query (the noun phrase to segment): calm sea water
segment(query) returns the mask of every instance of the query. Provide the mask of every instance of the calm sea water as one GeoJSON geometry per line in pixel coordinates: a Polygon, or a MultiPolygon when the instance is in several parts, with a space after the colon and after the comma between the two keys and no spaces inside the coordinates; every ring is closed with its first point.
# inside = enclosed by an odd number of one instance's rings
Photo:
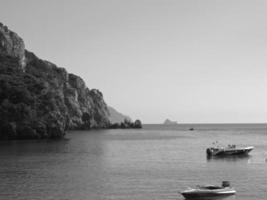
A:
{"type": "Polygon", "coordinates": [[[17,141],[0,143],[0,200],[109,200],[153,200],[173,199],[178,200],[184,199],[178,192],[196,184],[220,184],[224,180],[229,180],[237,191],[237,195],[226,199],[247,200],[262,200],[267,198],[267,124],[248,125],[198,125],[177,125],[173,126],[147,125],[141,130],[114,130],[80,131],[68,132],[66,140],[52,141],[17,141]],[[214,159],[208,160],[204,150],[216,140],[223,144],[251,145],[255,147],[250,157],[221,159],[214,159]],[[189,127],[194,127],[195,131],[189,131],[189,127]]]}

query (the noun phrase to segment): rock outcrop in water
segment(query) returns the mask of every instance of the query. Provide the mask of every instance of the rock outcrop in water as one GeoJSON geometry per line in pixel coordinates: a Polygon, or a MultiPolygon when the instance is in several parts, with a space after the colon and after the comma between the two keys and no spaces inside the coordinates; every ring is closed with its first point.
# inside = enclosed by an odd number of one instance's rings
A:
{"type": "Polygon", "coordinates": [[[0,24],[0,139],[24,139],[47,138],[59,138],[64,136],[66,130],[71,129],[79,129],[102,128],[109,127],[109,113],[101,92],[95,89],[88,89],[82,79],[74,74],[70,74],[63,68],[58,67],[54,64],[39,58],[29,51],[25,50],[23,40],[15,33],[9,30],[7,27],[0,24]]]}
{"type": "Polygon", "coordinates": [[[124,121],[119,123],[111,123],[109,128],[114,129],[138,129],[142,128],[142,124],[141,120],[138,119],[133,122],[132,121],[128,119],[124,119],[124,121]]]}
{"type": "Polygon", "coordinates": [[[171,125],[178,124],[177,121],[171,121],[170,119],[166,119],[163,123],[165,125],[171,125]]]}

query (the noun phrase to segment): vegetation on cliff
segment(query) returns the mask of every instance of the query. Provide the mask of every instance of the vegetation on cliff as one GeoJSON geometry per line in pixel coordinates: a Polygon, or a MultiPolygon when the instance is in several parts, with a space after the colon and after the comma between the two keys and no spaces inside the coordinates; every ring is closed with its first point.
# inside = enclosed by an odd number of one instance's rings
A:
{"type": "Polygon", "coordinates": [[[0,139],[24,139],[47,138],[59,138],[64,136],[67,129],[75,129],[106,128],[110,126],[109,115],[106,103],[104,102],[102,93],[95,89],[88,89],[81,78],[73,74],[68,74],[64,68],[60,68],[50,62],[42,60],[37,57],[32,53],[25,50],[23,41],[19,36],[8,29],[7,27],[0,24],[0,139]]]}
{"type": "Polygon", "coordinates": [[[109,127],[109,128],[114,129],[122,129],[137,128],[142,128],[142,122],[139,120],[138,119],[133,122],[130,120],[126,118],[125,118],[123,122],[117,123],[111,123],[109,127]]]}
{"type": "Polygon", "coordinates": [[[117,125],[110,122],[110,114],[101,92],[96,89],[91,89],[87,88],[85,82],[78,76],[69,73],[63,68],[58,67],[53,63],[40,59],[32,53],[25,49],[23,40],[15,33],[9,30],[7,27],[0,23],[0,139],[21,139],[60,138],[64,136],[66,130],[101,128],[141,128],[142,126],[140,119],[133,122],[127,119],[117,125]]]}
{"type": "Polygon", "coordinates": [[[90,90],[86,88],[84,83],[79,77],[67,73],[63,68],[59,68],[52,64],[45,61],[40,60],[31,53],[25,53],[29,59],[24,72],[20,67],[18,63],[18,59],[7,56],[0,56],[0,139],[20,139],[43,138],[58,138],[64,136],[66,129],[76,129],[105,128],[109,127],[108,113],[107,108],[102,95],[97,89],[90,90]]]}

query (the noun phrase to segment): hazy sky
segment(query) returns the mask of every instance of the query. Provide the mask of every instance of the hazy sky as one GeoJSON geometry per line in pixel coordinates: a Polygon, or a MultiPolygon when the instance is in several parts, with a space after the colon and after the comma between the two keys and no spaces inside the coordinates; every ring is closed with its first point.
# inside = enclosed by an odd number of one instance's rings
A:
{"type": "Polygon", "coordinates": [[[0,21],[19,34],[24,40],[27,49],[34,52],[39,57],[50,61],[83,78],[89,88],[97,88],[102,91],[106,102],[121,112],[128,115],[134,119],[139,118],[145,123],[161,123],[167,118],[183,123],[260,123],[267,122],[267,1],[245,0],[134,0],[0,0],[0,21]]]}

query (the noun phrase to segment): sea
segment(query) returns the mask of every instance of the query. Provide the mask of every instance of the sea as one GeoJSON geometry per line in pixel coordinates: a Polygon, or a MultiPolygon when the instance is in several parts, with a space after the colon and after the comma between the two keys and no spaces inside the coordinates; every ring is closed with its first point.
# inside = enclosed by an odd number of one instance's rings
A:
{"type": "Polygon", "coordinates": [[[0,141],[0,200],[7,200],[180,200],[184,199],[180,193],[187,188],[197,185],[207,184],[220,185],[222,181],[229,181],[238,193],[233,196],[224,199],[229,200],[262,200],[267,199],[267,124],[179,124],[175,125],[144,125],[143,129],[121,129],[107,130],[73,131],[68,132],[64,140],[14,141],[0,141]],[[254,146],[254,150],[247,157],[232,157],[207,159],[206,154],[206,148],[212,146],[214,143],[224,145],[233,144],[240,146],[254,146]],[[190,128],[195,129],[190,132],[190,128]]]}

